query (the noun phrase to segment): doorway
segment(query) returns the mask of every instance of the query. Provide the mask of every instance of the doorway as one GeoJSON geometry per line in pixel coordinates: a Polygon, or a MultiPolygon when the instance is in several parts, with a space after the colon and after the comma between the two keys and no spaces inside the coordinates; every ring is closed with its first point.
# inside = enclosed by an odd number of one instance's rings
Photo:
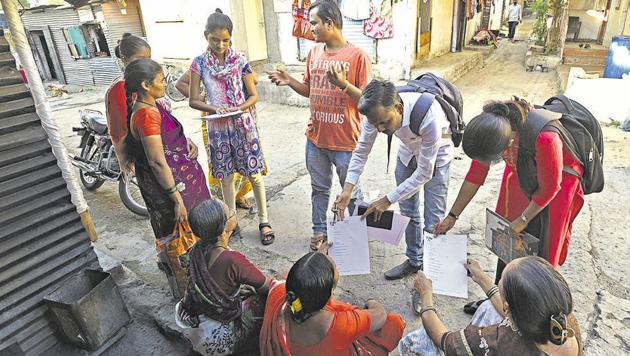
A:
{"type": "Polygon", "coordinates": [[[35,61],[40,73],[44,80],[50,81],[53,80],[57,80],[57,74],[55,70],[54,63],[52,58],[50,49],[43,31],[31,31],[28,38],[33,51],[35,61]]]}
{"type": "Polygon", "coordinates": [[[462,51],[465,44],[465,39],[467,23],[466,14],[466,4],[465,0],[454,0],[454,11],[453,18],[452,37],[451,52],[457,52],[462,51]]]}
{"type": "Polygon", "coordinates": [[[432,20],[431,17],[431,0],[418,0],[419,2],[418,30],[417,53],[417,59],[422,59],[428,56],[430,49],[432,20]]]}

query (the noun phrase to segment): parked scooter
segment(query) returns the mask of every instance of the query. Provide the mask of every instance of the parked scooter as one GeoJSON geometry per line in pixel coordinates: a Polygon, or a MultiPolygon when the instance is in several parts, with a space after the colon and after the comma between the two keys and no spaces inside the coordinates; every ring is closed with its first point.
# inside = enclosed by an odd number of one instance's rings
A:
{"type": "Polygon", "coordinates": [[[80,146],[81,150],[80,156],[70,155],[72,164],[79,168],[81,182],[87,190],[94,191],[103,185],[105,181],[118,182],[119,195],[124,205],[133,213],[144,216],[148,216],[148,212],[137,183],[136,176],[127,177],[123,176],[111,139],[108,133],[107,120],[101,112],[94,110],[79,110],[81,127],[73,127],[73,131],[81,138],[80,146]]]}

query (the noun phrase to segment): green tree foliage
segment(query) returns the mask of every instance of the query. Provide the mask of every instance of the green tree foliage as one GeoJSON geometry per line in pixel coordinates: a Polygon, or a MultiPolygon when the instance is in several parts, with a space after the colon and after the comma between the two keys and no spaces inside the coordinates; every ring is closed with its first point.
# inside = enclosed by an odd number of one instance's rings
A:
{"type": "Polygon", "coordinates": [[[547,41],[548,30],[547,25],[547,15],[549,8],[549,0],[536,0],[531,7],[535,15],[536,20],[533,26],[533,33],[536,38],[535,44],[539,46],[545,46],[547,41]]]}

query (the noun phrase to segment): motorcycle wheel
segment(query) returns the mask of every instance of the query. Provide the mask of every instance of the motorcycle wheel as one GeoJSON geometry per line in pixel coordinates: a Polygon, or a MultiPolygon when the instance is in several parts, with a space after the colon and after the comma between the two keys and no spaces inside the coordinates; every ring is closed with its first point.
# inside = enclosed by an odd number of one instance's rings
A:
{"type": "Polygon", "coordinates": [[[119,181],[119,195],[124,205],[132,212],[138,215],[148,217],[149,215],[138,185],[135,176],[126,179],[121,178],[119,181]]]}
{"type": "MultiPolygon", "coordinates": [[[[105,180],[96,176],[88,174],[84,171],[80,169],[79,172],[80,179],[85,188],[89,191],[93,191],[97,189],[102,186],[105,180]]],[[[87,145],[82,148],[80,156],[84,159],[91,161],[96,152],[99,148],[92,144],[93,145],[87,145]]]]}
{"type": "Polygon", "coordinates": [[[178,102],[182,101],[187,98],[174,86],[179,78],[175,75],[172,75],[169,79],[166,87],[165,92],[168,98],[173,101],[178,102]]]}

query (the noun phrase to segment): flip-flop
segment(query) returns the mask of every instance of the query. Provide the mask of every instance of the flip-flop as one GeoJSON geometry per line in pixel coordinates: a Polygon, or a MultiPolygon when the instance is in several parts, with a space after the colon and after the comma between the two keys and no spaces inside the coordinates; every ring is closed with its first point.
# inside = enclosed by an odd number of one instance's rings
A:
{"type": "Polygon", "coordinates": [[[247,210],[251,209],[253,205],[252,204],[248,199],[243,198],[236,201],[237,208],[238,207],[242,209],[247,209],[247,210]]]}
{"type": "Polygon", "coordinates": [[[466,304],[463,309],[464,312],[473,316],[481,304],[487,300],[488,299],[484,299],[482,300],[474,301],[466,304]]]}
{"type": "Polygon", "coordinates": [[[242,238],[241,233],[241,229],[239,225],[237,223],[236,225],[230,236],[229,240],[230,242],[234,241],[239,240],[242,238]]]}
{"type": "Polygon", "coordinates": [[[272,244],[275,240],[275,234],[273,230],[271,230],[263,234],[262,229],[266,227],[271,229],[271,225],[268,223],[261,223],[260,225],[259,223],[260,237],[261,243],[264,245],[268,245],[272,244]]]}
{"type": "Polygon", "coordinates": [[[322,245],[323,245],[323,243],[327,242],[327,236],[322,234],[316,234],[311,237],[310,242],[310,247],[311,251],[316,252],[317,252],[322,245]]]}

